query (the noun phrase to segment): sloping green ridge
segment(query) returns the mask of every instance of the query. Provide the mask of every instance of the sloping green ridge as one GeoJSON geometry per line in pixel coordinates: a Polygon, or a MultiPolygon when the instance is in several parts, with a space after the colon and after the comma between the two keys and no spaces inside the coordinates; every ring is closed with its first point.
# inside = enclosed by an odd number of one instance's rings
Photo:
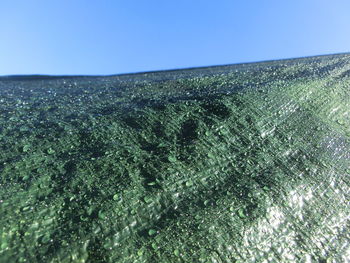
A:
{"type": "Polygon", "coordinates": [[[0,77],[0,262],[346,262],[350,257],[350,54],[336,55],[248,64],[103,77],[0,77]]]}

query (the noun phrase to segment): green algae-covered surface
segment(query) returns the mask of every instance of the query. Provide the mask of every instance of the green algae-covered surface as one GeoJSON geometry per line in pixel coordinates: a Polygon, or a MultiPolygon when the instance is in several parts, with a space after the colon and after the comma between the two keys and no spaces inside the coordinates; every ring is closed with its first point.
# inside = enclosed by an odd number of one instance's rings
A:
{"type": "Polygon", "coordinates": [[[350,257],[350,54],[335,55],[248,64],[102,77],[81,77],[17,76],[0,78],[0,262],[213,262],[347,262],[350,257]]]}

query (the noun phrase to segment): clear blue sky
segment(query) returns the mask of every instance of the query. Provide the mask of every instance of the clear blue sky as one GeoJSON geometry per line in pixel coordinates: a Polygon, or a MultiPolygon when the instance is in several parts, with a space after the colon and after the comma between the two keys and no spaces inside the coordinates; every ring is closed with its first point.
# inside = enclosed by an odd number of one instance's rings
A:
{"type": "Polygon", "coordinates": [[[162,0],[24,0],[1,0],[0,7],[0,75],[19,74],[110,74],[216,65],[344,52],[350,51],[350,0],[265,0],[236,0],[178,0],[174,1],[162,0]]]}

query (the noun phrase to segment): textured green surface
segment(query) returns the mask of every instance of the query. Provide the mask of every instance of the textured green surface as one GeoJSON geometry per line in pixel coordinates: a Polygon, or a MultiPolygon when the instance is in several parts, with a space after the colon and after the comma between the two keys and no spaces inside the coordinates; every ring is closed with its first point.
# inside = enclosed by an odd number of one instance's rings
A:
{"type": "Polygon", "coordinates": [[[350,257],[350,205],[350,54],[339,55],[241,65],[107,77],[0,77],[0,262],[346,262],[350,257]]]}

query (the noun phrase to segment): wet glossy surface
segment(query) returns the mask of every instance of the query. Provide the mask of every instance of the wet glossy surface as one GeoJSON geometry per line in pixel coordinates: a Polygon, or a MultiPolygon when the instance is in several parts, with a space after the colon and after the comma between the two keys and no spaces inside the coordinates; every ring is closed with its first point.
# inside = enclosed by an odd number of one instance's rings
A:
{"type": "Polygon", "coordinates": [[[105,77],[0,77],[0,262],[342,262],[350,257],[349,233],[350,155],[350,54],[217,67],[105,77]]]}

